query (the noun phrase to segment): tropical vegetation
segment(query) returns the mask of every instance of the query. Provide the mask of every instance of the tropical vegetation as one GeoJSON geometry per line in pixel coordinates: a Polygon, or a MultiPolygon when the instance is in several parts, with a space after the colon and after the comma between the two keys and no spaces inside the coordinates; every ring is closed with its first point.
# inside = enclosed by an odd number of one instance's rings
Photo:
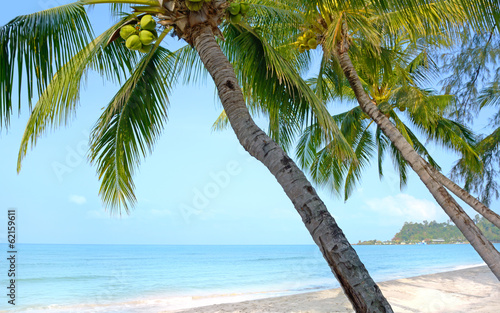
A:
{"type": "MultiPolygon", "coordinates": [[[[250,154],[264,164],[276,178],[292,202],[357,312],[393,312],[389,304],[306,177],[284,150],[255,124],[246,105],[243,90],[257,94],[263,99],[275,97],[279,101],[279,109],[269,111],[270,115],[278,113],[277,120],[307,117],[325,128],[325,133],[339,138],[339,145],[349,152],[350,148],[340,135],[324,107],[300,76],[294,64],[265,40],[258,28],[235,17],[228,1],[81,0],[76,2],[40,12],[17,17],[1,28],[0,33],[0,101],[3,124],[7,125],[12,109],[12,98],[10,92],[17,82],[14,73],[19,77],[26,75],[29,104],[34,96],[38,96],[38,101],[32,110],[22,141],[19,157],[18,170],[30,144],[36,144],[37,138],[50,128],[66,124],[78,105],[81,86],[88,72],[93,69],[104,77],[119,82],[121,87],[100,116],[91,135],[90,161],[96,165],[101,184],[100,194],[105,204],[113,210],[122,208],[127,212],[135,202],[133,174],[141,158],[151,152],[167,118],[168,96],[181,73],[188,72],[193,64],[201,64],[214,80],[225,114],[239,141],[250,154]],[[98,37],[93,35],[85,6],[110,3],[113,12],[120,12],[116,23],[98,37]],[[145,42],[132,31],[121,31],[125,26],[142,24],[142,19],[148,14],[156,17],[158,36],[145,42]],[[234,47],[228,54],[244,61],[245,80],[238,80],[234,68],[222,51],[216,38],[233,38],[234,47]],[[165,46],[169,34],[185,41],[188,45],[176,53],[168,50],[165,46]],[[260,92],[273,87],[272,93],[260,92]],[[246,59],[247,52],[256,52],[246,59]]],[[[263,3],[254,7],[256,26],[271,14],[280,13],[263,3]]],[[[136,31],[150,31],[141,25],[136,31]]]]}
{"type": "MultiPolygon", "coordinates": [[[[361,241],[357,244],[366,245],[389,244],[416,244],[420,243],[433,244],[451,244],[468,242],[458,228],[449,221],[441,223],[434,221],[429,222],[425,220],[421,223],[405,222],[403,226],[394,236],[391,241],[383,241],[375,240],[361,241]]],[[[474,218],[475,223],[490,241],[495,242],[500,242],[500,230],[484,218],[477,214],[474,218]]]]}
{"type": "MultiPolygon", "coordinates": [[[[400,242],[420,242],[424,241],[429,243],[436,242],[441,243],[462,242],[466,241],[465,237],[461,234],[457,227],[449,222],[443,223],[438,223],[434,221],[429,222],[424,220],[422,223],[405,223],[401,230],[394,236],[393,241],[400,242]]],[[[489,240],[497,243],[500,239],[500,230],[490,223],[484,218],[476,214],[474,221],[489,240]]]]}
{"type": "Polygon", "coordinates": [[[218,124],[230,124],[242,146],[269,169],[283,188],[357,312],[393,312],[389,304],[302,171],[287,154],[298,134],[305,128],[332,152],[334,162],[346,162],[350,181],[345,189],[349,195],[360,174],[360,167],[369,157],[370,133],[358,130],[367,128],[372,120],[377,126],[374,140],[379,142],[379,159],[388,148],[397,161],[403,182],[407,165],[416,171],[438,202],[500,279],[500,255],[443,187],[441,180],[434,171],[437,167],[421,143],[413,138],[407,126],[399,122],[395,109],[408,112],[416,126],[428,131],[429,137],[461,152],[467,165],[480,158],[472,148],[476,143],[466,128],[444,116],[442,110],[448,106],[450,97],[436,95],[418,86],[419,70],[427,62],[421,46],[442,47],[455,41],[456,34],[466,28],[479,32],[485,29],[499,32],[500,8],[495,0],[468,1],[464,0],[431,1],[423,0],[279,1],[169,0],[80,0],[73,3],[36,13],[17,17],[0,28],[0,126],[7,127],[13,110],[12,87],[23,84],[25,89],[19,88],[19,106],[23,90],[31,109],[32,99],[39,98],[32,110],[22,141],[19,156],[18,171],[27,151],[47,129],[67,124],[78,106],[83,83],[91,69],[106,78],[119,83],[121,87],[98,119],[91,135],[90,161],[96,166],[101,183],[100,196],[112,212],[123,209],[127,213],[135,202],[133,175],[142,158],[151,153],[168,117],[168,98],[178,82],[189,82],[208,72],[215,84],[224,110],[218,124]],[[109,4],[115,24],[98,37],[93,34],[86,7],[99,4],[109,4]],[[346,86],[360,106],[348,114],[332,118],[325,105],[327,100],[344,93],[346,86]],[[300,76],[310,62],[309,51],[319,48],[323,51],[320,72],[312,87],[300,76]],[[269,120],[269,136],[255,124],[251,114],[264,114],[269,120]],[[175,52],[168,49],[170,37],[184,40],[188,44],[175,52]]]}

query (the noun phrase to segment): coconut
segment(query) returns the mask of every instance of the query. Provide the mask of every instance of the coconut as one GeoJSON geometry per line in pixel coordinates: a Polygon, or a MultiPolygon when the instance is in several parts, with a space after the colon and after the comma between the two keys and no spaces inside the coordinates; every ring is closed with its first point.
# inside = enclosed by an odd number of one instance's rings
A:
{"type": "Polygon", "coordinates": [[[299,48],[299,52],[302,53],[304,53],[306,50],[306,46],[305,45],[301,45],[299,48]]]}
{"type": "Polygon", "coordinates": [[[131,35],[133,35],[137,34],[137,31],[135,27],[131,25],[124,25],[120,30],[120,35],[124,40],[128,39],[131,35]]]}
{"type": "Polygon", "coordinates": [[[131,50],[138,50],[142,48],[142,44],[140,39],[138,35],[131,35],[126,41],[126,47],[131,50]]]}
{"type": "Polygon", "coordinates": [[[190,11],[199,11],[203,6],[204,2],[194,2],[190,0],[186,0],[185,3],[187,7],[190,11]]]}
{"type": "Polygon", "coordinates": [[[153,46],[154,45],[143,45],[139,50],[140,52],[145,53],[149,53],[151,50],[153,46]]]}
{"type": "Polygon", "coordinates": [[[307,44],[311,47],[316,47],[317,45],[318,44],[316,39],[314,38],[312,38],[308,40],[307,44]]]}
{"type": "Polygon", "coordinates": [[[250,8],[250,4],[246,3],[241,3],[240,8],[240,12],[241,14],[245,14],[248,13],[248,12],[250,8]]]}
{"type": "Polygon", "coordinates": [[[143,45],[149,45],[153,42],[154,42],[156,38],[155,37],[151,32],[147,30],[144,30],[140,32],[139,35],[140,40],[143,45]]]}
{"type": "Polygon", "coordinates": [[[312,30],[309,30],[305,32],[305,37],[309,38],[313,38],[315,34],[312,30]]]}
{"type": "Polygon", "coordinates": [[[143,16],[141,20],[141,28],[144,30],[154,30],[156,27],[156,22],[150,14],[143,16]]]}
{"type": "Polygon", "coordinates": [[[242,15],[240,14],[236,14],[238,15],[232,15],[230,18],[231,22],[235,24],[236,24],[240,23],[242,19],[242,15]]]}
{"type": "Polygon", "coordinates": [[[231,14],[236,16],[237,15],[239,14],[240,10],[241,7],[239,3],[233,3],[235,2],[231,3],[228,9],[231,14]]]}

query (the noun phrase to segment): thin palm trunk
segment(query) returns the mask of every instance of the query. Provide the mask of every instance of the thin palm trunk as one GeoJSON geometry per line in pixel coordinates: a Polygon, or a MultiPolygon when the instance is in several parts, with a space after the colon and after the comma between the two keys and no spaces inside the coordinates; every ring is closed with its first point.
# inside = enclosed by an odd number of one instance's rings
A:
{"type": "Polygon", "coordinates": [[[438,203],[464,235],[478,253],[489,267],[496,277],[500,280],[500,254],[486,238],[472,220],[446,190],[441,183],[435,179],[429,169],[426,168],[425,161],[421,157],[406,140],[397,129],[372,101],[364,89],[350,58],[348,53],[349,45],[345,32],[343,39],[337,44],[336,51],[339,62],[346,77],[347,78],[361,108],[380,128],[383,132],[390,140],[426,186],[438,203]]]}
{"type": "Polygon", "coordinates": [[[233,69],[226,57],[222,52],[214,37],[212,30],[206,26],[201,26],[193,32],[193,43],[203,63],[211,75],[217,87],[220,98],[231,125],[238,139],[244,148],[254,157],[263,163],[276,178],[294,205],[315,242],[321,250],[326,260],[352,304],[356,312],[393,312],[390,305],[384,297],[379,288],[370,276],[365,267],[322,201],[303,173],[281,148],[254,123],[245,104],[243,96],[233,69]]]}
{"type": "Polygon", "coordinates": [[[426,162],[426,165],[429,169],[436,180],[437,180],[445,187],[462,200],[466,203],[472,208],[497,227],[500,228],[500,216],[485,205],[451,180],[436,169],[426,162]]]}

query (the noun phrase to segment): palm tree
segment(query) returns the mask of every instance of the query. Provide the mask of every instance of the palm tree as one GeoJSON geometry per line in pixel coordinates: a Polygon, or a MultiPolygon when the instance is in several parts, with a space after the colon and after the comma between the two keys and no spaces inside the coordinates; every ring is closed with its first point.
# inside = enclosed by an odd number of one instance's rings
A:
{"type": "MultiPolygon", "coordinates": [[[[444,147],[463,154],[462,162],[472,168],[466,172],[473,173],[473,168],[481,168],[481,162],[477,153],[475,135],[460,123],[447,119],[443,115],[455,106],[454,97],[447,95],[434,95],[432,91],[420,88],[419,84],[432,85],[432,77],[438,69],[435,62],[429,57],[425,47],[411,45],[401,38],[397,41],[387,43],[395,47],[383,47],[383,53],[379,56],[355,56],[353,61],[365,89],[384,114],[388,116],[405,138],[423,158],[427,158],[427,162],[435,175],[444,186],[462,199],[478,212],[500,229],[500,216],[473,197],[440,172],[440,168],[414,133],[411,128],[419,130],[425,134],[428,141],[432,140],[444,147]],[[405,114],[413,127],[409,127],[397,114],[405,114]]],[[[401,187],[406,183],[408,164],[387,137],[377,127],[375,139],[370,129],[371,123],[358,106],[348,111],[334,116],[343,134],[348,140],[356,153],[356,159],[346,161],[342,156],[335,155],[336,151],[330,148],[334,143],[322,141],[320,128],[315,125],[309,126],[302,135],[298,145],[298,157],[301,167],[310,169],[314,182],[327,186],[337,193],[344,191],[344,199],[347,200],[361,176],[361,172],[373,156],[373,152],[377,149],[379,176],[383,176],[382,161],[386,152],[390,153],[396,170],[400,174],[401,187]]],[[[326,101],[342,98],[356,101],[351,88],[337,89],[334,83],[343,79],[343,74],[329,70],[327,75],[311,80],[311,84],[320,92],[325,93],[319,96],[326,101]],[[318,90],[319,83],[324,87],[318,90]]]]}
{"type": "MultiPolygon", "coordinates": [[[[105,77],[119,82],[122,86],[100,116],[92,133],[90,160],[95,164],[102,183],[100,193],[105,203],[113,210],[122,207],[127,212],[135,200],[132,176],[140,158],[150,152],[160,133],[167,114],[168,94],[174,85],[178,63],[174,54],[162,46],[167,35],[171,34],[186,41],[198,53],[199,61],[213,78],[226,115],[239,141],[246,150],[265,165],[276,178],[293,204],[357,312],[393,312],[389,304],[319,197],[303,173],[281,147],[261,130],[254,122],[245,104],[245,100],[233,67],[221,50],[215,36],[221,37],[220,27],[232,28],[241,22],[235,18],[227,19],[229,2],[222,0],[197,2],[185,0],[168,1],[144,0],[82,0],[71,4],[16,18],[0,29],[0,105],[3,123],[7,124],[12,108],[10,90],[14,84],[14,69],[20,76],[26,71],[28,98],[38,95],[39,99],[31,113],[20,148],[18,169],[30,143],[34,145],[37,139],[48,127],[65,124],[78,104],[81,83],[89,70],[95,70],[105,77]],[[144,53],[128,50],[118,34],[125,25],[136,25],[144,12],[154,15],[161,26],[155,43],[146,49],[135,41],[126,46],[143,49],[144,53]],[[108,30],[94,39],[84,6],[111,2],[113,10],[125,9],[133,4],[135,13],[127,14],[108,30]]],[[[301,90],[301,81],[287,61],[275,52],[274,59],[278,64],[270,67],[269,73],[280,67],[287,72],[277,73],[277,78],[283,83],[281,89],[287,92],[301,90]]],[[[315,120],[334,134],[335,126],[326,115],[321,106],[314,106],[315,99],[305,91],[300,95],[309,102],[315,120]]],[[[261,42],[267,57],[272,47],[261,42]]],[[[255,9],[266,10],[262,4],[255,9]]],[[[288,96],[298,97],[297,93],[288,96]]]]}
{"type": "MultiPolygon", "coordinates": [[[[419,177],[439,204],[483,259],[500,281],[500,254],[485,237],[467,214],[447,191],[433,169],[415,150],[391,121],[380,109],[377,102],[367,94],[351,60],[351,54],[362,53],[380,54],[382,39],[386,36],[394,38],[407,33],[412,41],[423,37],[436,43],[453,41],[456,32],[466,27],[472,27],[478,29],[491,29],[500,18],[500,10],[498,2],[493,0],[485,0],[474,2],[459,0],[439,1],[433,2],[414,0],[394,1],[395,6],[380,8],[370,1],[345,2],[332,0],[318,1],[319,5],[310,5],[304,13],[305,22],[302,29],[311,31],[324,52],[324,64],[333,59],[342,70],[363,112],[373,120],[419,177]],[[358,38],[365,39],[367,50],[356,47],[355,43],[358,38]]],[[[297,42],[300,50],[304,51],[307,47],[315,48],[316,42],[306,44],[303,39],[307,32],[297,42]]]]}

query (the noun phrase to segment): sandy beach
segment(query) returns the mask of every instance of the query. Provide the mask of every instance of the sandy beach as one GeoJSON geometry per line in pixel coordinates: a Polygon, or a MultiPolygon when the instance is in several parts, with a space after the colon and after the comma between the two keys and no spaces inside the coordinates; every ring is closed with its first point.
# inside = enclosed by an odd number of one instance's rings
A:
{"type": "MultiPolygon", "coordinates": [[[[500,284],[486,266],[471,268],[378,283],[384,294],[392,305],[394,311],[403,313],[410,312],[487,313],[495,313],[500,312],[500,284]]],[[[217,304],[184,310],[168,311],[163,312],[205,313],[228,312],[276,312],[353,312],[349,302],[340,289],[332,289],[323,291],[271,298],[232,303],[217,304]]]]}

